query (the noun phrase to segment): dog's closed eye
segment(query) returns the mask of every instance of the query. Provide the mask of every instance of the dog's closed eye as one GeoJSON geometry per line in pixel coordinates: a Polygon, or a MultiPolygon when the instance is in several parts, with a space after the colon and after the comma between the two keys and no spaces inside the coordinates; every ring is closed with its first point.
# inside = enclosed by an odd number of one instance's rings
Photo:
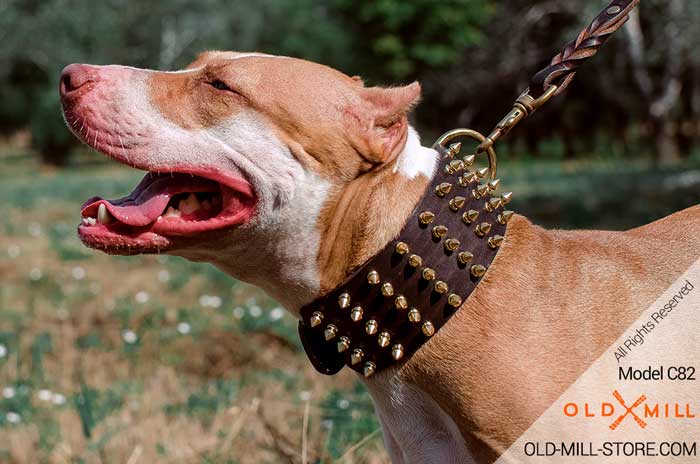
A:
{"type": "Polygon", "coordinates": [[[227,91],[237,93],[233,89],[224,82],[218,79],[215,79],[207,83],[216,89],[224,91],[227,91]]]}

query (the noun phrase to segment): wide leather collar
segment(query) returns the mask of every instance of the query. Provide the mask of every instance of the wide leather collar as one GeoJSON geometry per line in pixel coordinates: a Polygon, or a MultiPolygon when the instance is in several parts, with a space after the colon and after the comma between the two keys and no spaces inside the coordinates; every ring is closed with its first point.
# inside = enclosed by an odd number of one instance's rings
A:
{"type": "Polygon", "coordinates": [[[447,149],[436,146],[442,158],[437,172],[398,236],[334,290],[302,308],[299,332],[305,350],[314,367],[323,374],[334,375],[346,365],[368,377],[390,366],[407,359],[444,325],[474,290],[492,262],[504,238],[508,222],[513,213],[503,210],[512,195],[494,196],[498,183],[484,181],[487,170],[470,170],[474,160],[473,155],[457,160],[458,145],[447,149]]]}

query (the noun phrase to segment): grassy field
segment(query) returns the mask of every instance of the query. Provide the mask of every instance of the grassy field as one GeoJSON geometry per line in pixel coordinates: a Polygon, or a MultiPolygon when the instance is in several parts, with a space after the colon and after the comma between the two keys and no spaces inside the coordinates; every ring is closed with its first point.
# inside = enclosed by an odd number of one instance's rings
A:
{"type": "MultiPolygon", "coordinates": [[[[256,289],[231,279],[211,267],[167,256],[123,258],[105,256],[82,247],[75,234],[80,205],[90,195],[120,196],[131,190],[142,174],[99,160],[96,155],[80,157],[68,170],[46,170],[27,155],[5,153],[0,158],[0,351],[0,462],[105,463],[205,462],[216,463],[317,462],[388,463],[369,397],[355,376],[347,372],[331,379],[316,374],[306,360],[297,339],[295,323],[280,306],[256,289]]],[[[696,161],[658,171],[643,163],[593,161],[586,163],[502,163],[507,188],[517,193],[513,208],[548,226],[630,228],[700,201],[700,164],[696,161]]]]}

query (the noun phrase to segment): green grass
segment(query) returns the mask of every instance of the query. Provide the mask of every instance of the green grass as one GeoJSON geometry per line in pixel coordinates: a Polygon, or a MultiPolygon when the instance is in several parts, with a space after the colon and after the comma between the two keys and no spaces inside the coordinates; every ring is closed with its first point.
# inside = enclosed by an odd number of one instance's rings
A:
{"type": "MultiPolygon", "coordinates": [[[[301,454],[301,428],[307,401],[309,405],[308,454],[317,461],[330,462],[341,457],[347,449],[379,427],[366,391],[351,373],[331,380],[316,374],[305,359],[296,334],[296,321],[259,290],[233,280],[213,267],[169,256],[113,258],[88,250],[79,243],[75,231],[81,203],[95,193],[113,198],[129,193],[143,174],[108,163],[77,162],[67,170],[45,170],[30,157],[6,157],[0,175],[0,213],[4,216],[0,229],[0,356],[0,462],[125,462],[136,453],[142,462],[299,462],[301,454]]],[[[370,441],[344,459],[348,462],[387,462],[377,433],[370,441]]]]}

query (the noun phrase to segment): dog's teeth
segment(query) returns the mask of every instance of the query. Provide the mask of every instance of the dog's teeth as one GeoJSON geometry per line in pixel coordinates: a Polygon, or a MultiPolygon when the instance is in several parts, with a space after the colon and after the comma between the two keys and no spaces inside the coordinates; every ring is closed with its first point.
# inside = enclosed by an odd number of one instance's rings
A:
{"type": "Polygon", "coordinates": [[[191,214],[199,210],[201,207],[200,203],[195,194],[191,193],[186,199],[179,202],[178,209],[184,214],[191,214]]]}
{"type": "Polygon", "coordinates": [[[104,204],[102,202],[99,206],[97,220],[102,224],[107,225],[113,222],[113,219],[111,215],[104,204]]]}
{"type": "Polygon", "coordinates": [[[163,216],[164,218],[175,217],[179,217],[181,216],[181,212],[177,209],[176,209],[171,206],[170,205],[163,216]]]}
{"type": "Polygon", "coordinates": [[[96,225],[97,222],[95,218],[89,217],[87,219],[86,217],[88,224],[86,225],[92,226],[96,225]]]}
{"type": "Polygon", "coordinates": [[[89,223],[88,218],[82,218],[82,224],[86,226],[90,224],[89,223]]]}

